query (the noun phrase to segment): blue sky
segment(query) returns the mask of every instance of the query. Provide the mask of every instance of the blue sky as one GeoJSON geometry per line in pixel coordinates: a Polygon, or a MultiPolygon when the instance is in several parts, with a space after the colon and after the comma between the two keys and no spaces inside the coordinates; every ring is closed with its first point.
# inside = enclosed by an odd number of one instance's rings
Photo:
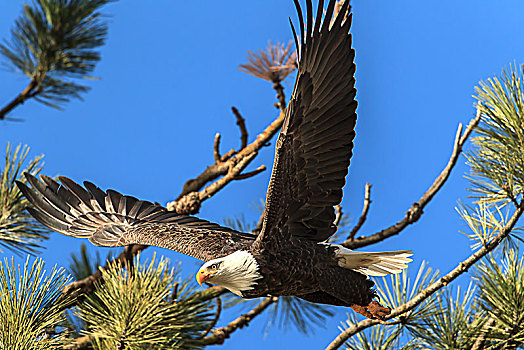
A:
{"type": "MultiPolygon", "coordinates": [[[[45,175],[66,175],[78,181],[87,179],[101,186],[164,204],[175,198],[186,180],[199,174],[213,161],[212,143],[216,132],[222,133],[222,152],[239,145],[238,129],[229,107],[237,106],[246,119],[251,139],[277,116],[271,84],[238,71],[237,66],[245,61],[247,51],[266,47],[268,40],[286,42],[292,37],[287,17],[296,18],[292,0],[240,1],[155,1],[150,3],[128,0],[111,4],[103,11],[111,16],[108,40],[95,73],[101,80],[87,83],[93,88],[82,100],[66,104],[64,111],[55,111],[31,100],[11,114],[25,122],[1,122],[0,137],[4,148],[6,142],[30,144],[32,156],[45,153],[45,175]]],[[[342,206],[353,224],[361,213],[365,182],[372,183],[372,203],[368,220],[359,234],[371,234],[400,220],[410,205],[420,197],[447,163],[458,123],[467,123],[474,113],[474,85],[497,74],[511,62],[524,62],[524,27],[521,22],[524,5],[521,1],[374,1],[354,0],[353,44],[356,50],[358,114],[355,148],[342,206]]],[[[446,273],[470,253],[469,242],[459,231],[467,229],[454,209],[458,200],[467,198],[466,164],[462,156],[446,186],[429,205],[420,221],[397,236],[370,248],[374,250],[412,249],[415,253],[413,266],[416,270],[423,259],[434,268],[446,273]]],[[[258,318],[226,342],[226,349],[244,349],[247,341],[256,349],[267,347],[317,349],[326,345],[338,334],[337,325],[346,319],[346,309],[339,308],[323,329],[308,337],[291,330],[274,330],[264,339],[265,317],[258,318]]],[[[258,219],[251,203],[265,197],[270,170],[254,178],[234,183],[204,204],[199,216],[221,223],[225,217],[243,214],[250,222],[258,219]]],[[[49,265],[69,265],[69,254],[78,250],[81,241],[53,233],[42,256],[49,265]]],[[[26,77],[3,70],[0,74],[0,104],[4,104],[24,88],[28,81],[26,77]]],[[[0,15],[0,37],[7,38],[14,19],[20,14],[22,1],[2,1],[0,15]]],[[[147,249],[182,261],[184,275],[193,275],[201,264],[196,260],[160,249],[147,249]]],[[[274,151],[272,145],[263,150],[250,169],[264,164],[271,169],[274,151]]],[[[221,320],[226,323],[236,315],[226,313],[221,320]]],[[[288,98],[293,84],[291,79],[287,90],[288,98]]]]}

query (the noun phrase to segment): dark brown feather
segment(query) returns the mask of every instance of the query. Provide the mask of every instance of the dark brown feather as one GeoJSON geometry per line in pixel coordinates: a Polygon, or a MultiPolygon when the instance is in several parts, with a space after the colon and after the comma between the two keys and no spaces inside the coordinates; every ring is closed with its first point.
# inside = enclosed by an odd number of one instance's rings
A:
{"type": "Polygon", "coordinates": [[[304,19],[299,3],[295,1],[299,18],[299,26],[301,30],[298,50],[299,54],[299,68],[294,90],[277,143],[275,159],[272,175],[267,195],[264,224],[256,244],[270,243],[271,240],[285,240],[291,235],[315,241],[324,241],[336,231],[333,223],[335,216],[334,206],[340,203],[352,152],[356,117],[354,51],[351,47],[351,37],[349,33],[351,16],[342,22],[349,5],[347,0],[330,27],[335,1],[330,1],[321,27],[323,4],[319,4],[315,23],[313,23],[312,3],[307,0],[307,29],[304,25],[304,19]]]}
{"type": "Polygon", "coordinates": [[[240,249],[248,249],[254,240],[254,236],[236,231],[204,220],[171,212],[160,206],[128,196],[125,196],[114,190],[103,191],[91,183],[85,182],[86,190],[68,178],[61,177],[62,186],[47,176],[41,181],[29,174],[25,175],[32,188],[20,182],[16,182],[19,188],[36,209],[28,208],[29,212],[44,225],[62,234],[89,239],[95,245],[112,247],[133,244],[153,245],[170,249],[205,261],[221,257],[240,249]]]}

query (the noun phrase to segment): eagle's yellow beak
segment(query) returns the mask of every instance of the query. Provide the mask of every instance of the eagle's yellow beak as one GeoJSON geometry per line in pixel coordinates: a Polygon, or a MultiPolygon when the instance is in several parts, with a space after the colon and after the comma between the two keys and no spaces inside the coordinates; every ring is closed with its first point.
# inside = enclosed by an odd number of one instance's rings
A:
{"type": "Polygon", "coordinates": [[[205,274],[207,273],[203,270],[199,270],[196,276],[197,281],[201,287],[203,287],[203,283],[207,281],[214,273],[213,272],[205,274]]]}

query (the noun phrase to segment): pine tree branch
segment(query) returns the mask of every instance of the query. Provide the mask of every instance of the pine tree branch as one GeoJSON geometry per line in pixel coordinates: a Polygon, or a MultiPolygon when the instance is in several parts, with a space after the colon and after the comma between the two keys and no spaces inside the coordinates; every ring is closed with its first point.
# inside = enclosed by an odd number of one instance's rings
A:
{"type": "Polygon", "coordinates": [[[18,106],[22,104],[27,100],[33,97],[38,93],[38,89],[39,85],[35,78],[33,78],[23,91],[11,101],[3,107],[0,111],[0,120],[4,120],[7,114],[18,106]]]}
{"type": "MultiPolygon", "coordinates": [[[[437,291],[446,286],[455,279],[467,270],[487,254],[497,247],[511,232],[524,210],[524,200],[522,200],[511,217],[497,235],[490,241],[466,259],[458,264],[458,266],[416,295],[409,301],[402,305],[392,310],[390,314],[384,318],[387,320],[399,316],[413,309],[437,291]]],[[[381,322],[378,320],[367,319],[357,323],[345,330],[334,339],[325,350],[332,350],[337,349],[343,345],[350,337],[363,330],[381,322]]]]}
{"type": "Polygon", "coordinates": [[[240,150],[244,149],[247,145],[248,139],[248,134],[247,129],[245,124],[245,120],[240,113],[237,108],[233,106],[232,111],[236,117],[237,121],[237,126],[238,124],[241,134],[241,145],[240,150]]]}
{"type": "Polygon", "coordinates": [[[219,149],[220,145],[221,135],[220,133],[216,133],[214,141],[214,145],[213,150],[215,163],[219,163],[221,161],[221,157],[219,149]]]}
{"type": "Polygon", "coordinates": [[[335,219],[333,223],[338,229],[338,225],[339,225],[344,213],[341,205],[336,205],[335,208],[335,219]]]}
{"type": "MultiPolygon", "coordinates": [[[[78,303],[81,295],[91,293],[94,289],[94,285],[102,280],[102,274],[99,268],[97,271],[91,275],[81,280],[72,283],[66,286],[62,292],[62,296],[72,298],[72,303],[68,304],[68,307],[73,307],[78,303]]],[[[149,246],[143,245],[130,245],[125,247],[124,251],[110,262],[107,262],[105,266],[101,269],[106,270],[116,262],[122,266],[126,264],[133,264],[133,260],[136,254],[149,246]]]]}
{"type": "Polygon", "coordinates": [[[368,183],[366,183],[365,188],[365,195],[362,213],[357,223],[353,229],[351,231],[346,241],[353,241],[356,234],[363,225],[365,223],[371,202],[370,196],[370,192],[372,185],[368,183]]]}
{"type": "Polygon", "coordinates": [[[421,216],[425,207],[442,187],[449,177],[452,170],[456,164],[465,143],[474,129],[478,124],[481,118],[480,106],[478,106],[476,117],[471,120],[463,134],[462,133],[462,124],[459,125],[456,135],[453,151],[448,163],[439,176],[435,179],[433,183],[417,202],[413,203],[409,210],[406,213],[404,218],[395,224],[379,232],[367,237],[361,237],[351,240],[346,240],[342,245],[348,248],[353,249],[371,245],[384,240],[390,237],[398,234],[409,225],[415,223],[421,216]]]}
{"type": "Polygon", "coordinates": [[[259,315],[265,310],[272,304],[277,301],[278,301],[278,297],[267,297],[258,304],[258,305],[247,313],[240,316],[225,327],[218,328],[210,331],[213,334],[201,340],[204,345],[223,344],[224,340],[230,337],[230,335],[238,329],[247,326],[252,319],[259,315]]]}
{"type": "Polygon", "coordinates": [[[286,99],[283,86],[281,85],[280,81],[274,81],[273,90],[274,88],[277,93],[277,100],[279,101],[278,105],[280,109],[283,113],[285,113],[286,107],[286,99]]]}

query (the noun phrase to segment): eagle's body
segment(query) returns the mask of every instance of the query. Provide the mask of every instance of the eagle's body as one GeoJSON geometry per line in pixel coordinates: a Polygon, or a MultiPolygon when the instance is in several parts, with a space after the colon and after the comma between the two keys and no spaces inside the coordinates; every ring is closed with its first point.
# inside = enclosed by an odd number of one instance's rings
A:
{"type": "Polygon", "coordinates": [[[91,183],[84,181],[84,188],[66,177],[60,177],[61,184],[43,175],[40,180],[28,174],[27,179],[32,188],[18,182],[19,188],[35,207],[27,209],[37,220],[56,231],[71,236],[87,238],[95,245],[116,247],[132,244],[152,245],[174,250],[206,261],[197,274],[198,283],[208,282],[221,285],[242,297],[251,298],[270,295],[281,296],[296,296],[312,302],[348,306],[370,318],[382,317],[390,311],[373,300],[375,292],[367,275],[382,275],[400,272],[410,260],[408,251],[374,253],[354,252],[340,246],[324,243],[336,231],[334,206],[340,203],[352,152],[356,117],[354,52],[349,31],[352,16],[345,17],[350,1],[345,1],[337,16],[333,16],[335,0],[330,0],[323,19],[323,0],[319,4],[314,21],[311,0],[307,0],[307,15],[305,24],[299,4],[295,0],[300,22],[300,41],[293,27],[299,58],[297,79],[276,146],[275,160],[267,194],[263,225],[258,236],[233,230],[195,217],[178,214],[158,205],[121,194],[113,190],[103,191],[91,183]]]}

